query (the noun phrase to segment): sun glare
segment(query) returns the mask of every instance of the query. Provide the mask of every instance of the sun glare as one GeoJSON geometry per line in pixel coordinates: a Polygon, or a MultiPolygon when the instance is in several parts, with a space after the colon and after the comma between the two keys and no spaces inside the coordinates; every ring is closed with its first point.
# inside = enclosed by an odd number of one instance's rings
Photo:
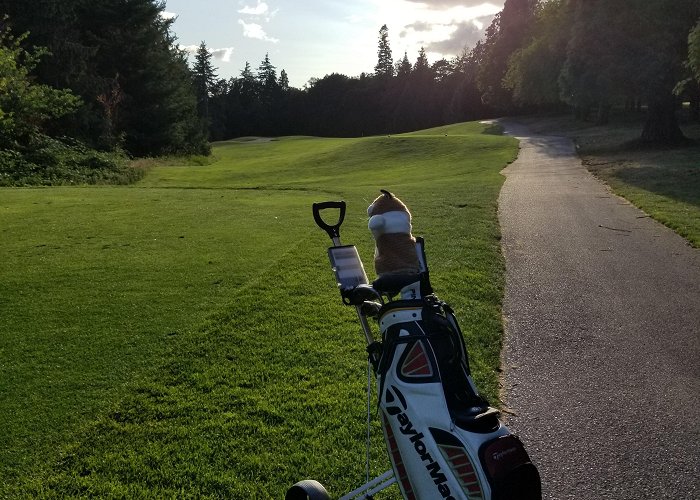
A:
{"type": "Polygon", "coordinates": [[[503,8],[495,4],[486,2],[472,7],[458,6],[447,8],[431,8],[428,4],[401,0],[379,0],[375,2],[376,10],[376,22],[380,25],[386,23],[389,28],[392,45],[397,55],[406,51],[410,57],[414,57],[420,47],[447,40],[456,32],[461,25],[471,23],[477,30],[482,30],[485,25],[480,19],[494,15],[503,8]]]}

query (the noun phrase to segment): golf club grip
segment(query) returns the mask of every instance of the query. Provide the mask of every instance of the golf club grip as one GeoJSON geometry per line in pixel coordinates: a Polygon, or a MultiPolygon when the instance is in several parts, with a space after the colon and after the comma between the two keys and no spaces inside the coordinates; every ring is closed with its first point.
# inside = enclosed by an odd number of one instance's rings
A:
{"type": "Polygon", "coordinates": [[[344,220],[346,208],[346,205],[344,201],[326,201],[328,202],[313,203],[313,214],[316,224],[322,229],[327,232],[331,238],[339,238],[339,230],[340,226],[344,220]],[[333,225],[327,224],[322,218],[320,212],[326,209],[339,209],[339,216],[337,224],[333,225]]]}

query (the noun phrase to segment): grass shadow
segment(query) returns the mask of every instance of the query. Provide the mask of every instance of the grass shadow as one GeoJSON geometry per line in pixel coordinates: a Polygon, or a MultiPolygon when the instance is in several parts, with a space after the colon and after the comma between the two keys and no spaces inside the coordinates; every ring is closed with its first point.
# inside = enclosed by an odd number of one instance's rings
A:
{"type": "MultiPolygon", "coordinates": [[[[665,165],[633,165],[625,164],[607,169],[606,176],[612,177],[632,186],[685,203],[700,207],[700,165],[688,163],[687,164],[665,165]]],[[[696,152],[700,158],[700,147],[696,152]]],[[[593,166],[592,170],[596,173],[597,169],[593,166]]]]}
{"type": "Polygon", "coordinates": [[[500,124],[496,123],[487,123],[481,133],[483,134],[492,135],[503,135],[504,131],[503,127],[500,124]]]}

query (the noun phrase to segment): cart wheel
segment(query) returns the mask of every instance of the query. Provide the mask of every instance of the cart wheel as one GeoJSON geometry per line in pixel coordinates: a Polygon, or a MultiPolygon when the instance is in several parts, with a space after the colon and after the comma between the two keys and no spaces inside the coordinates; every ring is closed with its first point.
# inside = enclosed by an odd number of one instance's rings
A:
{"type": "Polygon", "coordinates": [[[285,500],[330,500],[330,496],[324,487],[319,482],[312,480],[303,480],[293,485],[286,493],[285,500]]]}

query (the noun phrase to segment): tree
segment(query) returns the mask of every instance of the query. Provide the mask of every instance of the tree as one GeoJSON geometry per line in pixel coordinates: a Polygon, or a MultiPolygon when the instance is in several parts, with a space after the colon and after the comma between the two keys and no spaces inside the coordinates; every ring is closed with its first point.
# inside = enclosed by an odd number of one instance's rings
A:
{"type": "Polygon", "coordinates": [[[67,90],[59,90],[44,84],[35,83],[30,76],[30,72],[35,68],[42,56],[46,56],[46,50],[36,48],[34,52],[25,51],[21,45],[28,36],[24,34],[16,38],[9,34],[6,28],[0,26],[0,150],[9,150],[24,151],[45,134],[44,126],[50,121],[71,113],[76,110],[80,102],[79,98],[67,90]]]}
{"type": "Polygon", "coordinates": [[[272,135],[276,134],[277,115],[276,111],[279,101],[281,92],[277,77],[276,69],[269,59],[267,52],[258,69],[256,77],[259,91],[258,97],[260,105],[257,118],[261,133],[264,135],[272,135]]]}
{"type": "Polygon", "coordinates": [[[215,81],[210,89],[208,98],[209,102],[208,106],[209,110],[209,139],[216,141],[230,138],[229,127],[230,115],[237,113],[238,111],[232,98],[233,83],[233,79],[228,80],[221,78],[215,81]]]}
{"type": "Polygon", "coordinates": [[[486,37],[480,50],[484,52],[480,62],[477,77],[477,82],[484,101],[497,108],[504,111],[510,110],[513,106],[511,94],[503,84],[507,69],[508,62],[512,54],[524,45],[531,32],[535,10],[538,0],[506,0],[502,11],[496,15],[493,21],[486,31],[486,37]]]}
{"type": "Polygon", "coordinates": [[[206,141],[205,126],[198,117],[196,98],[186,54],[177,48],[174,37],[170,31],[172,20],[165,19],[160,15],[165,5],[151,0],[103,0],[94,11],[85,10],[81,21],[88,40],[98,49],[96,62],[101,75],[113,76],[119,73],[119,80],[125,96],[117,123],[118,129],[123,132],[124,145],[131,153],[138,156],[177,153],[205,153],[210,149],[206,141]]]}
{"type": "Polygon", "coordinates": [[[95,49],[84,42],[79,27],[79,21],[84,2],[79,0],[49,0],[42,2],[39,9],[37,2],[4,0],[0,4],[0,14],[9,16],[8,22],[15,35],[28,33],[30,43],[47,48],[49,54],[40,61],[32,71],[44,83],[56,88],[75,88],[85,73],[91,70],[95,49]]]}
{"type": "Polygon", "coordinates": [[[573,17],[568,0],[552,0],[538,5],[533,33],[536,34],[529,43],[513,52],[509,60],[503,83],[511,91],[514,102],[519,105],[554,106],[561,102],[559,83],[559,77],[566,59],[566,48],[571,32],[571,22],[573,17]]]}
{"type": "Polygon", "coordinates": [[[417,60],[413,67],[413,73],[416,77],[424,79],[431,77],[431,69],[424,47],[421,46],[417,60]]]}
{"type": "Polygon", "coordinates": [[[606,111],[613,104],[639,95],[647,104],[647,118],[641,136],[642,141],[648,143],[674,143],[684,139],[676,118],[677,100],[673,93],[674,88],[685,76],[686,69],[684,63],[688,57],[687,37],[695,21],[700,15],[700,4],[695,0],[657,0],[646,2],[631,0],[575,0],[574,21],[567,49],[567,58],[561,75],[562,97],[575,106],[584,107],[596,106],[598,110],[598,122],[604,122],[606,111]]]}
{"type": "Polygon", "coordinates": [[[453,72],[453,69],[450,62],[443,58],[439,60],[432,64],[431,69],[435,79],[439,82],[443,82],[447,80],[453,72]]]}
{"type": "Polygon", "coordinates": [[[289,89],[289,79],[287,74],[285,70],[283,69],[282,69],[279,76],[278,85],[280,89],[284,92],[287,92],[289,89]]]}
{"type": "Polygon", "coordinates": [[[392,54],[388,38],[388,29],[386,23],[379,29],[378,58],[375,68],[375,74],[379,77],[383,79],[391,78],[394,74],[394,68],[392,54]]]}
{"type": "Polygon", "coordinates": [[[0,20],[0,185],[26,185],[66,183],[102,182],[136,180],[135,170],[126,168],[123,155],[117,154],[105,154],[90,149],[75,139],[65,139],[61,130],[61,138],[52,137],[50,131],[58,120],[74,113],[80,105],[80,98],[68,90],[59,89],[37,82],[31,73],[48,53],[42,48],[27,50],[22,47],[27,37],[26,33],[14,38],[0,20]]]}
{"type": "Polygon", "coordinates": [[[208,148],[201,122],[197,116],[195,95],[185,54],[177,48],[170,28],[173,21],[162,18],[164,3],[154,0],[106,0],[96,3],[85,0],[44,0],[39,9],[34,2],[3,2],[3,7],[10,17],[14,32],[30,31],[28,43],[41,44],[43,40],[51,53],[36,70],[39,81],[61,88],[68,88],[81,97],[84,104],[61,129],[65,132],[76,134],[96,147],[109,148],[120,145],[136,156],[181,152],[206,152],[208,148]]]}
{"type": "MultiPolygon", "coordinates": [[[[638,88],[643,89],[645,99],[648,104],[648,114],[641,136],[642,142],[666,144],[682,142],[685,138],[679,126],[677,116],[678,101],[673,92],[675,86],[687,75],[688,45],[688,35],[700,16],[700,3],[696,0],[658,0],[642,4],[637,14],[638,28],[631,31],[631,36],[641,41],[637,46],[638,52],[631,58],[625,58],[636,62],[637,66],[633,74],[638,88]]],[[[626,0],[626,4],[631,8],[630,0],[626,0]]]]}
{"type": "Polygon", "coordinates": [[[248,61],[246,61],[243,71],[241,69],[240,77],[236,83],[239,95],[240,95],[244,105],[249,105],[256,100],[259,92],[259,85],[248,61]]]}
{"type": "Polygon", "coordinates": [[[478,42],[476,46],[470,51],[465,48],[452,62],[453,72],[448,80],[448,86],[444,89],[450,96],[449,100],[445,102],[445,108],[443,114],[444,119],[451,123],[462,121],[473,120],[490,116],[492,112],[482,101],[480,92],[477,86],[476,77],[479,65],[482,42],[478,42]]]}
{"type": "Polygon", "coordinates": [[[632,12],[618,13],[624,6],[597,0],[586,1],[576,0],[572,6],[572,26],[568,44],[566,57],[559,80],[562,100],[574,107],[577,117],[587,119],[592,108],[596,110],[596,124],[603,124],[608,121],[609,111],[613,103],[633,98],[642,91],[635,86],[632,65],[643,63],[639,60],[634,61],[634,55],[638,50],[640,39],[630,36],[628,25],[636,14],[632,12]]]}
{"type": "Polygon", "coordinates": [[[400,78],[404,79],[410,75],[412,68],[411,64],[407,56],[407,53],[405,52],[403,57],[400,62],[397,63],[396,68],[396,76],[400,78]]]}
{"type": "Polygon", "coordinates": [[[697,82],[700,83],[700,19],[691,31],[688,37],[688,46],[689,58],[688,56],[689,65],[697,82]]]}
{"type": "Polygon", "coordinates": [[[275,66],[271,64],[268,53],[266,53],[265,57],[258,68],[257,75],[257,79],[260,86],[264,89],[272,89],[278,86],[276,70],[275,66]]]}
{"type": "Polygon", "coordinates": [[[695,121],[700,121],[700,19],[688,36],[688,67],[691,71],[691,75],[685,82],[684,86],[687,94],[690,100],[691,118],[695,121]]]}
{"type": "Polygon", "coordinates": [[[426,128],[435,124],[441,119],[441,112],[436,106],[437,100],[435,82],[435,75],[427,57],[424,47],[421,47],[416,61],[406,82],[403,86],[395,104],[391,123],[394,131],[401,132],[426,128]]]}
{"type": "Polygon", "coordinates": [[[209,101],[211,92],[217,81],[217,77],[214,66],[212,64],[212,55],[203,40],[195,53],[195,60],[192,70],[192,74],[197,101],[197,107],[200,116],[208,123],[209,119],[209,101]]]}
{"type": "Polygon", "coordinates": [[[261,89],[258,81],[251,68],[250,63],[246,61],[245,65],[238,78],[234,79],[230,86],[229,97],[231,103],[231,108],[237,111],[235,115],[230,117],[228,129],[232,136],[255,135],[259,135],[260,110],[261,108],[260,97],[261,89]]]}

